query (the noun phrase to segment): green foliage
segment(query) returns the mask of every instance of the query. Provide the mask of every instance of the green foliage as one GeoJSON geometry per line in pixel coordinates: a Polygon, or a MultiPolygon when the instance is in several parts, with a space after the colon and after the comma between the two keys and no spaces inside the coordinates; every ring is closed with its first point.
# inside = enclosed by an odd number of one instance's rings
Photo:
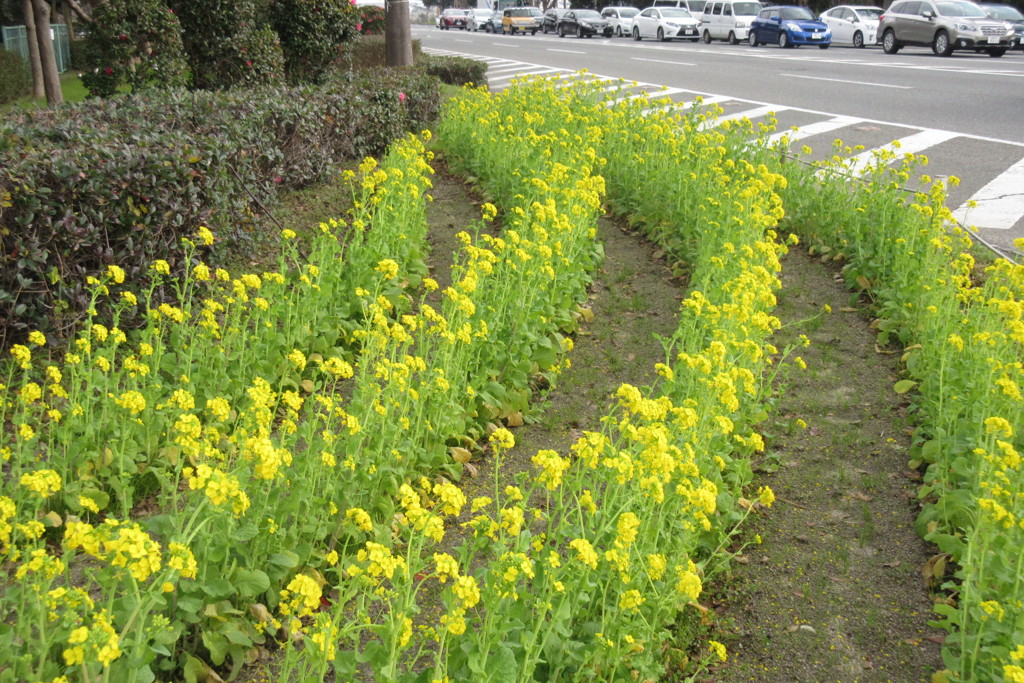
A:
{"type": "Polygon", "coordinates": [[[112,0],[97,7],[94,13],[94,22],[87,24],[88,40],[80,57],[84,64],[83,82],[92,96],[107,97],[114,95],[123,84],[133,91],[149,87],[167,88],[185,86],[186,68],[181,37],[181,28],[176,17],[161,0],[112,0]]]}
{"type": "Polygon", "coordinates": [[[279,88],[227,93],[191,93],[181,90],[151,95],[90,102],[55,113],[49,110],[20,114],[0,130],[1,195],[11,197],[0,210],[0,348],[35,328],[57,332],[88,306],[84,277],[117,263],[132,277],[145,270],[153,259],[162,258],[178,269],[183,267],[179,238],[206,224],[231,245],[249,240],[254,214],[273,201],[277,189],[301,187],[324,179],[341,161],[381,153],[397,136],[424,128],[438,109],[438,81],[411,70],[391,76],[335,83],[325,88],[279,88]]]}
{"type": "Polygon", "coordinates": [[[283,83],[285,70],[283,53],[278,36],[266,21],[263,5],[253,0],[215,0],[200,3],[189,0],[171,0],[171,4],[181,23],[184,46],[195,87],[203,89],[224,89],[239,85],[278,85],[283,83]]]}
{"type": "MultiPolygon", "coordinates": [[[[367,35],[358,40],[344,45],[338,64],[339,67],[355,71],[367,69],[380,69],[387,66],[387,60],[385,48],[385,39],[383,35],[367,35]]],[[[412,43],[414,63],[420,63],[420,57],[422,53],[422,44],[417,40],[413,40],[412,43]]]]}
{"type": "Polygon", "coordinates": [[[275,0],[270,9],[271,22],[279,37],[284,56],[287,79],[290,83],[321,82],[336,55],[341,44],[353,40],[357,35],[357,10],[349,0],[275,0]]]}
{"type": "Polygon", "coordinates": [[[485,85],[487,65],[483,62],[463,57],[447,56],[421,55],[420,60],[427,73],[436,76],[444,83],[457,86],[461,86],[470,84],[477,85],[485,85]]]}
{"type": "Polygon", "coordinates": [[[0,105],[9,103],[31,92],[31,77],[28,66],[22,58],[15,53],[0,49],[0,105]]]}
{"type": "Polygon", "coordinates": [[[384,35],[385,27],[385,12],[383,8],[375,6],[367,6],[359,7],[359,21],[357,24],[358,29],[362,35],[384,35]]]}

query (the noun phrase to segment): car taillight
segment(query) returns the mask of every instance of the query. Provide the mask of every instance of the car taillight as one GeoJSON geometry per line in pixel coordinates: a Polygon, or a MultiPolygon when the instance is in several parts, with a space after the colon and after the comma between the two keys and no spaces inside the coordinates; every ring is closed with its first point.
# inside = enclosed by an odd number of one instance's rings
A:
{"type": "Polygon", "coordinates": [[[879,16],[879,21],[880,23],[883,19],[884,20],[885,15],[884,14],[879,16]]]}

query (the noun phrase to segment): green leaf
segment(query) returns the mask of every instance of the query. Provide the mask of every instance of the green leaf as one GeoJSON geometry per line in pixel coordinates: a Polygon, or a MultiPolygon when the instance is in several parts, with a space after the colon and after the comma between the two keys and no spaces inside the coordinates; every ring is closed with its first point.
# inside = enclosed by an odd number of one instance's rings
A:
{"type": "Polygon", "coordinates": [[[913,380],[902,380],[897,382],[894,386],[894,391],[898,394],[903,394],[909,391],[918,384],[913,380]]]}
{"type": "Polygon", "coordinates": [[[202,590],[210,597],[216,599],[220,599],[230,597],[236,593],[235,587],[228,579],[220,578],[207,583],[201,586],[202,590]]]}
{"type": "Polygon", "coordinates": [[[232,578],[232,582],[240,595],[248,597],[254,597],[260,595],[270,589],[270,578],[266,573],[260,570],[248,570],[239,568],[235,571],[232,578]]]}
{"type": "Polygon", "coordinates": [[[202,660],[187,654],[187,658],[183,673],[184,677],[186,683],[198,683],[201,678],[205,682],[208,667],[202,660]]]}
{"type": "Polygon", "coordinates": [[[199,597],[185,596],[187,597],[180,597],[177,601],[177,606],[178,610],[188,613],[195,614],[199,612],[202,608],[204,603],[199,597]]]}
{"type": "Polygon", "coordinates": [[[224,662],[228,653],[228,641],[224,636],[217,632],[204,631],[202,634],[202,641],[210,653],[212,663],[218,666],[224,662]]]}
{"type": "Polygon", "coordinates": [[[487,676],[486,681],[489,683],[517,683],[517,674],[518,666],[514,655],[508,647],[504,646],[500,646],[497,652],[487,660],[487,676]]]}
{"type": "Polygon", "coordinates": [[[300,558],[296,553],[289,551],[284,551],[270,555],[268,559],[269,563],[279,566],[289,568],[296,568],[299,564],[300,558]]]}

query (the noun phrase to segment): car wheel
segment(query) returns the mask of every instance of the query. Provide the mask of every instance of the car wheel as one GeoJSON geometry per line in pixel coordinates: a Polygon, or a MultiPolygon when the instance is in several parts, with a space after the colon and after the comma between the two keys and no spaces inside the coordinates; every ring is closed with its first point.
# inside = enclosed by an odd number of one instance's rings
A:
{"type": "Polygon", "coordinates": [[[778,44],[780,48],[790,48],[791,46],[787,32],[784,29],[779,35],[778,44]]]}
{"type": "Polygon", "coordinates": [[[894,31],[891,29],[887,29],[883,35],[883,51],[887,54],[895,54],[900,50],[901,46],[897,43],[894,31]]]}
{"type": "Polygon", "coordinates": [[[751,47],[757,47],[759,44],[756,33],[755,31],[751,30],[748,36],[748,42],[751,47]]]}
{"type": "Polygon", "coordinates": [[[731,45],[736,45],[740,42],[739,41],[736,37],[734,32],[730,31],[728,35],[728,43],[731,45]]]}
{"type": "Polygon", "coordinates": [[[584,37],[584,33],[582,28],[579,24],[578,26],[577,24],[575,34],[577,38],[577,39],[581,39],[584,37]]]}
{"type": "Polygon", "coordinates": [[[932,46],[934,54],[945,57],[951,55],[953,51],[953,47],[950,42],[948,34],[944,31],[940,31],[935,35],[932,46]]]}
{"type": "Polygon", "coordinates": [[[666,40],[663,27],[659,27],[657,31],[657,40],[660,42],[665,42],[666,40]]]}
{"type": "Polygon", "coordinates": [[[864,41],[862,32],[856,31],[853,37],[852,43],[855,48],[864,48],[864,41]]]}
{"type": "Polygon", "coordinates": [[[566,35],[565,26],[563,25],[559,25],[558,30],[558,36],[563,39],[566,35]]]}
{"type": "Polygon", "coordinates": [[[997,48],[999,49],[994,49],[988,52],[990,57],[997,58],[1001,57],[1008,51],[1004,48],[997,48]]]}
{"type": "Polygon", "coordinates": [[[707,44],[711,44],[712,40],[711,33],[707,30],[706,29],[703,33],[702,38],[704,43],[707,44]]]}
{"type": "Polygon", "coordinates": [[[638,42],[642,40],[640,32],[638,28],[639,27],[634,27],[632,33],[632,34],[634,41],[638,41],[638,42]]]}
{"type": "Polygon", "coordinates": [[[536,35],[537,31],[536,29],[535,29],[531,31],[531,35],[534,36],[536,35]]]}
{"type": "Polygon", "coordinates": [[[823,45],[819,45],[819,49],[820,49],[824,50],[829,48],[830,46],[830,44],[821,44],[823,45]]]}
{"type": "Polygon", "coordinates": [[[615,29],[615,36],[618,37],[622,37],[623,35],[622,31],[621,26],[617,26],[615,29]]]}

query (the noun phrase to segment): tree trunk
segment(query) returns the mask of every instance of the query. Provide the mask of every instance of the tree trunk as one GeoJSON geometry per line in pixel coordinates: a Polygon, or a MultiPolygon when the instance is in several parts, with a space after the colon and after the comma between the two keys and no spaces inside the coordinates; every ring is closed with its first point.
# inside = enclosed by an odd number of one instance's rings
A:
{"type": "Polygon", "coordinates": [[[385,12],[385,49],[388,66],[410,66],[413,62],[410,21],[410,9],[408,0],[387,0],[385,12]]]}
{"type": "Polygon", "coordinates": [[[86,22],[90,23],[93,21],[90,15],[84,11],[76,0],[65,0],[65,3],[70,7],[74,14],[77,14],[79,18],[86,22]]]}
{"type": "Polygon", "coordinates": [[[38,99],[45,96],[43,72],[40,59],[40,52],[36,32],[36,27],[32,0],[23,0],[23,8],[26,31],[26,38],[28,47],[33,86],[32,91],[32,97],[38,99]]]}
{"type": "Polygon", "coordinates": [[[48,106],[54,107],[64,102],[53,47],[53,41],[51,36],[50,7],[46,0],[32,0],[32,4],[35,9],[35,24],[39,53],[40,62],[42,67],[44,90],[48,106]]]}

